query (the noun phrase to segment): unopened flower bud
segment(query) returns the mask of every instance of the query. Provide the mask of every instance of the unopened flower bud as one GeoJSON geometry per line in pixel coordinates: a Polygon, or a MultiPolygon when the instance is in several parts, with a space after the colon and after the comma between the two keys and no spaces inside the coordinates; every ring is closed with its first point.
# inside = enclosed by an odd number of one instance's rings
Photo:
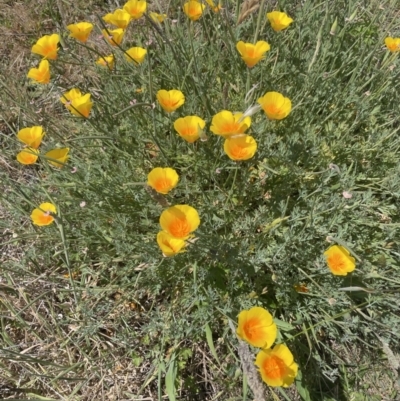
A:
{"type": "Polygon", "coordinates": [[[357,14],[357,10],[358,12],[357,8],[356,8],[349,18],[347,20],[348,22],[352,22],[355,18],[357,14]]]}
{"type": "Polygon", "coordinates": [[[336,17],[334,22],[331,27],[330,32],[331,35],[335,35],[337,28],[338,20],[337,22],[337,17],[336,17]]]}

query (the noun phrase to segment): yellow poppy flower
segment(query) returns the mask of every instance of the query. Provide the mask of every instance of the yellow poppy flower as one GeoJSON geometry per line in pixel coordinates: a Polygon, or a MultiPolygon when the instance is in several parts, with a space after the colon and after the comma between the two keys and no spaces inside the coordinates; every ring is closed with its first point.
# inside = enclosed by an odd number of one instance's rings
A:
{"type": "Polygon", "coordinates": [[[236,135],[244,134],[251,125],[251,117],[246,117],[242,120],[243,113],[234,113],[224,110],[213,116],[210,129],[214,134],[223,136],[225,138],[236,135]]]}
{"type": "Polygon", "coordinates": [[[18,162],[25,165],[35,164],[38,158],[39,152],[37,149],[31,148],[26,148],[19,152],[16,157],[18,162]]]}
{"type": "Polygon", "coordinates": [[[49,62],[45,59],[43,59],[39,64],[38,68],[31,68],[28,73],[26,77],[30,78],[38,83],[42,84],[46,84],[50,82],[50,71],[49,62]]]}
{"type": "Polygon", "coordinates": [[[234,136],[226,139],[224,143],[224,150],[227,155],[231,159],[236,161],[247,160],[253,157],[257,149],[257,143],[254,138],[248,135],[242,135],[238,136],[234,136]]]}
{"type": "Polygon", "coordinates": [[[185,98],[183,94],[180,90],[172,90],[168,91],[164,90],[159,90],[156,96],[159,103],[164,110],[169,113],[174,111],[185,103],[185,98]]]}
{"type": "Polygon", "coordinates": [[[90,99],[91,95],[89,94],[82,94],[79,89],[75,88],[68,92],[63,95],[60,99],[61,101],[73,115],[75,115],[79,117],[83,117],[87,118],[89,115],[93,104],[90,99]]]}
{"type": "Polygon", "coordinates": [[[158,192],[162,194],[166,194],[174,188],[175,188],[179,180],[179,176],[175,170],[171,168],[164,168],[158,167],[153,169],[152,169],[147,178],[147,185],[148,185],[158,192]]]}
{"type": "Polygon", "coordinates": [[[57,59],[58,45],[60,38],[58,34],[54,34],[50,35],[46,35],[40,38],[32,48],[32,53],[38,54],[42,56],[46,59],[50,59],[54,60],[57,59]]]}
{"type": "Polygon", "coordinates": [[[103,29],[102,32],[103,35],[106,40],[111,46],[115,46],[120,45],[123,39],[124,34],[124,30],[120,28],[112,30],[108,30],[103,29]]]}
{"type": "Polygon", "coordinates": [[[179,253],[183,252],[183,248],[187,245],[186,244],[184,240],[175,238],[166,232],[162,231],[160,231],[157,235],[157,242],[160,248],[165,256],[170,257],[174,256],[179,253]]]}
{"type": "Polygon", "coordinates": [[[266,14],[266,15],[270,23],[273,30],[277,32],[286,29],[293,21],[293,19],[289,17],[286,13],[282,12],[275,11],[271,12],[266,14]]]}
{"type": "Polygon", "coordinates": [[[257,102],[259,103],[269,119],[272,120],[280,120],[286,117],[290,114],[291,110],[291,103],[290,99],[285,97],[281,94],[277,92],[267,92],[263,97],[259,98],[257,102]]]}
{"type": "Polygon", "coordinates": [[[110,24],[117,26],[117,28],[126,29],[131,19],[131,16],[126,10],[122,9],[116,9],[113,13],[109,13],[103,17],[102,18],[104,21],[110,24]]]}
{"type": "Polygon", "coordinates": [[[160,224],[162,229],[170,235],[175,238],[181,239],[185,240],[185,239],[189,238],[191,232],[195,231],[198,227],[200,223],[200,219],[197,211],[193,207],[186,205],[176,205],[163,211],[160,217],[160,224]]]}
{"type": "Polygon", "coordinates": [[[54,220],[54,218],[52,214],[56,214],[57,210],[56,211],[56,206],[51,203],[47,202],[46,202],[39,205],[39,208],[34,209],[31,214],[31,218],[34,224],[38,226],[45,226],[51,224],[54,220]]]}
{"type": "Polygon", "coordinates": [[[250,68],[254,67],[257,63],[265,57],[265,53],[270,50],[270,46],[267,42],[263,41],[259,41],[255,44],[250,43],[246,43],[242,41],[239,41],[236,46],[237,49],[246,65],[250,68]]]}
{"type": "Polygon", "coordinates": [[[215,4],[213,0],[205,0],[206,2],[215,13],[219,12],[222,8],[220,1],[217,6],[216,4],[215,4]]]}
{"type": "Polygon", "coordinates": [[[115,63],[115,59],[114,55],[108,55],[110,56],[101,57],[97,59],[96,64],[104,67],[108,67],[111,71],[114,67],[115,63]]]}
{"type": "Polygon", "coordinates": [[[130,14],[131,18],[131,19],[135,20],[141,18],[145,12],[147,7],[147,5],[146,1],[140,0],[130,0],[124,5],[123,9],[130,14]]]}
{"type": "Polygon", "coordinates": [[[336,275],[345,276],[350,272],[354,271],[356,266],[355,259],[351,256],[348,250],[342,246],[334,245],[324,252],[326,259],[327,264],[332,274],[336,275]]]}
{"type": "Polygon", "coordinates": [[[199,19],[202,15],[205,5],[195,0],[190,0],[183,5],[183,10],[187,17],[193,21],[195,21],[199,19]]]}
{"type": "Polygon", "coordinates": [[[150,17],[154,22],[161,23],[167,18],[167,15],[165,14],[159,14],[155,12],[150,12],[150,17]]]}
{"type": "Polygon", "coordinates": [[[133,62],[133,61],[139,64],[143,62],[145,57],[147,53],[147,50],[143,48],[139,47],[133,47],[126,51],[125,57],[128,62],[133,62]]]}
{"type": "Polygon", "coordinates": [[[385,44],[389,51],[390,50],[392,52],[400,52],[400,38],[396,38],[388,37],[386,38],[385,39],[385,44]]]}
{"type": "Polygon", "coordinates": [[[287,346],[283,344],[280,344],[269,350],[263,349],[257,354],[255,364],[259,369],[263,381],[271,387],[287,387],[291,385],[296,377],[298,372],[298,366],[294,361],[293,355],[287,346]]]}
{"type": "Polygon", "coordinates": [[[34,149],[36,149],[40,146],[43,136],[44,138],[45,133],[42,126],[34,126],[30,127],[27,127],[20,130],[17,134],[17,138],[22,142],[28,146],[34,149]]]}
{"type": "Polygon", "coordinates": [[[58,148],[60,149],[55,149],[51,150],[44,155],[48,162],[55,167],[60,168],[64,166],[68,159],[69,148],[58,148]]]}
{"type": "Polygon", "coordinates": [[[241,311],[238,317],[238,322],[237,335],[243,340],[255,347],[262,348],[270,348],[276,339],[277,333],[277,327],[273,320],[272,315],[265,309],[261,307],[254,307],[250,309],[241,311]]]}
{"type": "Polygon", "coordinates": [[[85,43],[88,39],[90,34],[93,29],[93,24],[88,22],[78,22],[80,23],[72,24],[68,25],[67,28],[70,32],[69,36],[81,42],[85,43]]]}
{"type": "Polygon", "coordinates": [[[201,131],[205,128],[205,121],[197,116],[187,116],[182,118],[177,119],[174,123],[174,128],[182,138],[186,140],[187,142],[192,143],[196,141],[200,136],[201,131]]]}

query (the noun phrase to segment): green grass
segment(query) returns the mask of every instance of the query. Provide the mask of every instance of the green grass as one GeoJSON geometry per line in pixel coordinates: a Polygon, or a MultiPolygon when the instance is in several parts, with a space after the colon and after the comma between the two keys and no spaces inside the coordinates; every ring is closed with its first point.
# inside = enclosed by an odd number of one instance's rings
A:
{"type": "MultiPolygon", "coordinates": [[[[258,37],[272,45],[265,59],[249,72],[235,49],[236,41],[254,41],[259,10],[236,26],[236,4],[227,1],[221,14],[207,11],[199,21],[189,24],[177,1],[150,8],[167,12],[169,18],[157,29],[145,19],[130,24],[122,49],[138,45],[148,48],[147,60],[140,67],[125,63],[121,48],[111,49],[98,38],[102,24],[95,14],[103,15],[112,8],[75,10],[65,1],[64,20],[43,2],[42,19],[51,14],[60,22],[49,30],[41,27],[26,42],[26,55],[39,36],[61,31],[64,44],[52,66],[53,81],[44,88],[26,81],[25,74],[38,60],[33,54],[19,72],[2,77],[1,124],[1,240],[3,248],[0,289],[2,399],[111,400],[147,400],[252,400],[251,379],[238,354],[239,342],[231,328],[241,310],[257,305],[267,308],[277,320],[279,339],[290,347],[302,372],[292,387],[283,390],[264,387],[265,399],[300,400],[394,400],[398,396],[397,369],[399,362],[399,195],[399,56],[388,52],[383,46],[385,36],[400,36],[400,26],[395,0],[363,4],[339,0],[324,2],[279,1],[279,7],[296,20],[289,29],[275,34],[262,14],[258,37]],[[208,131],[212,116],[221,110],[242,111],[272,89],[292,99],[292,114],[280,122],[268,121],[262,110],[252,117],[251,135],[259,142],[256,155],[246,162],[234,163],[222,152],[222,140],[208,131]],[[144,187],[149,170],[158,166],[175,168],[180,176],[179,186],[164,198],[170,204],[189,204],[197,209],[202,220],[194,241],[183,254],[164,259],[155,239],[164,202],[144,187]],[[47,133],[40,149],[42,153],[55,147],[70,147],[71,158],[62,170],[51,169],[43,158],[34,166],[20,166],[14,158],[21,146],[14,135],[20,128],[42,124],[47,133]],[[329,246],[327,236],[345,244],[357,257],[357,270],[345,278],[332,276],[322,254],[329,246]],[[188,145],[174,132],[173,123],[177,117],[196,114],[206,120],[208,141],[188,145]],[[88,121],[72,117],[58,99],[73,86],[92,94],[94,106],[88,121]],[[132,106],[130,102],[153,104],[158,89],[181,89],[187,102],[172,115],[146,105],[132,106]],[[82,19],[84,15],[97,23],[89,50],[68,38],[61,25],[82,19]],[[46,227],[33,226],[29,217],[33,209],[46,200],[58,205],[59,223],[46,227]],[[118,60],[112,73],[93,64],[99,54],[108,55],[113,50],[118,60]],[[296,293],[294,285],[301,283],[308,287],[308,293],[296,293]],[[257,84],[247,104],[245,93],[257,84]],[[337,18],[337,29],[334,36],[329,31],[337,18]],[[344,190],[353,194],[349,200],[343,197],[344,190]]],[[[262,13],[274,8],[266,1],[262,13]]]]}

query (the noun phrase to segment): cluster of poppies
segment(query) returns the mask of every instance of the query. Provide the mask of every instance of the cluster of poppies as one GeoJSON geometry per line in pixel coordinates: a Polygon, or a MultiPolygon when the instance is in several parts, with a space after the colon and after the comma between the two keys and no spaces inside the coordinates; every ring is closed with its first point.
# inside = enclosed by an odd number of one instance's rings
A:
{"type": "MultiPolygon", "coordinates": [[[[45,134],[42,126],[33,126],[21,129],[17,134],[17,138],[27,146],[24,149],[18,153],[16,157],[18,162],[25,165],[35,164],[40,154],[38,149],[45,134]]],[[[63,167],[68,158],[69,148],[59,148],[48,151],[44,154],[43,158],[47,160],[52,166],[59,168],[63,167]]]]}
{"type": "MultiPolygon", "coordinates": [[[[277,328],[270,313],[260,306],[240,312],[237,333],[239,337],[250,344],[261,349],[257,355],[255,363],[258,367],[264,381],[271,386],[288,386],[292,384],[297,374],[298,368],[288,347],[282,343],[272,347],[277,335],[277,328]]],[[[281,120],[287,117],[292,109],[291,100],[279,92],[271,91],[258,99],[257,103],[244,112],[221,110],[212,117],[209,131],[224,139],[223,149],[227,156],[233,161],[244,161],[253,157],[257,149],[257,141],[247,133],[252,123],[251,116],[262,109],[269,120],[281,120]]],[[[200,218],[196,209],[188,205],[174,205],[164,210],[160,215],[159,222],[161,229],[157,235],[157,242],[164,256],[171,257],[183,252],[194,239],[193,234],[200,225],[200,218]]],[[[141,64],[145,59],[148,50],[140,47],[133,47],[124,51],[121,46],[126,31],[131,21],[140,19],[147,12],[147,3],[143,0],[130,0],[121,8],[104,16],[102,21],[114,27],[101,30],[105,41],[115,48],[121,49],[127,62],[141,64]]],[[[40,84],[50,83],[50,65],[48,60],[57,60],[59,37],[58,33],[41,37],[32,48],[32,52],[43,57],[38,66],[29,70],[28,77],[40,84]]],[[[34,164],[40,155],[38,149],[44,135],[43,127],[35,126],[21,129],[17,135],[19,140],[27,146],[16,157],[21,164],[34,164]]],[[[196,115],[189,115],[175,119],[173,128],[181,138],[189,143],[193,143],[199,139],[206,140],[206,120],[196,115]]],[[[355,260],[344,246],[334,245],[324,252],[328,266],[333,275],[345,276],[356,268],[355,260]]],[[[77,117],[89,118],[93,104],[89,93],[83,93],[76,87],[61,95],[60,100],[71,114],[77,117]]],[[[147,185],[160,194],[166,195],[179,184],[179,174],[172,168],[155,167],[147,176],[147,185]]],[[[246,66],[252,68],[263,59],[271,46],[265,41],[250,43],[238,41],[236,48],[246,66]]],[[[160,89],[156,96],[158,104],[167,113],[172,113],[185,104],[185,96],[179,89],[168,90],[160,89]]],[[[55,221],[57,210],[56,206],[46,201],[32,211],[31,218],[34,224],[40,226],[49,225],[55,221]]],[[[86,43],[94,27],[90,22],[80,22],[68,25],[69,36],[82,43],[86,43]]],[[[266,15],[273,30],[279,32],[289,27],[294,20],[283,12],[273,11],[266,15]]],[[[55,167],[61,168],[67,162],[69,148],[51,150],[44,154],[44,158],[55,167]]],[[[201,18],[206,6],[197,0],[191,0],[183,4],[183,11],[190,20],[195,21],[201,18]]],[[[115,54],[101,56],[95,63],[112,71],[115,66],[115,54]]],[[[400,52],[400,38],[386,37],[385,46],[392,52],[400,52]]],[[[161,24],[167,16],[150,11],[147,15],[155,24],[161,24]]],[[[213,0],[205,0],[209,7],[216,13],[221,10],[221,3],[215,4],[213,0]]]]}
{"type": "Polygon", "coordinates": [[[294,362],[294,358],[288,347],[284,344],[279,344],[271,348],[277,337],[277,327],[271,314],[265,309],[261,307],[252,307],[251,309],[241,311],[238,317],[237,335],[243,340],[253,346],[261,349],[256,357],[255,365],[258,367],[263,381],[272,387],[287,387],[292,384],[298,372],[298,365],[294,362]]]}

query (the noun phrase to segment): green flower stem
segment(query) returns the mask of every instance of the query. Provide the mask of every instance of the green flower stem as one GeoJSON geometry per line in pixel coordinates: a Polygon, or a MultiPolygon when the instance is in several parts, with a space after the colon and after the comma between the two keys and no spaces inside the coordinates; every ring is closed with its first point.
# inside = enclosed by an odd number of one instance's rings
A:
{"type": "Polygon", "coordinates": [[[259,10],[258,11],[258,17],[257,22],[256,29],[254,37],[254,45],[257,41],[257,40],[259,33],[261,24],[261,20],[263,15],[263,10],[265,2],[265,0],[262,0],[260,6],[259,10]]]}

